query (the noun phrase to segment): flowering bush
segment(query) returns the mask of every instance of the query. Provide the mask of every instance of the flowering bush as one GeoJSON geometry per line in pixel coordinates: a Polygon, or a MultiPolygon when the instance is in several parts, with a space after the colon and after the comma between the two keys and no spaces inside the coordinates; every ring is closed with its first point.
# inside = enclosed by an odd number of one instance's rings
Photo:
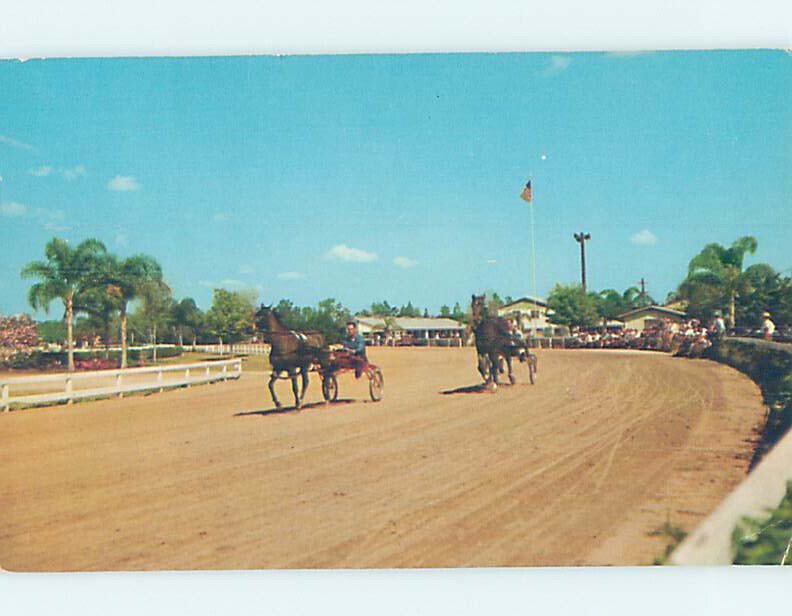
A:
{"type": "Polygon", "coordinates": [[[6,316],[0,315],[0,364],[7,365],[20,356],[30,356],[37,348],[39,344],[39,339],[34,321],[28,315],[6,316]]]}
{"type": "Polygon", "coordinates": [[[119,366],[116,361],[111,359],[93,358],[95,359],[83,360],[79,360],[75,361],[75,368],[79,370],[84,370],[90,371],[115,369],[119,366]]]}

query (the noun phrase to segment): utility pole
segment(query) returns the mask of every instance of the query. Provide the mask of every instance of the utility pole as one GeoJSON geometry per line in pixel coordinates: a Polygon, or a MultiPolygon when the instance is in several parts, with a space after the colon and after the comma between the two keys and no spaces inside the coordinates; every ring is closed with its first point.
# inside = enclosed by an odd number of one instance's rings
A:
{"type": "Polygon", "coordinates": [[[581,272],[582,286],[584,294],[587,292],[585,258],[585,242],[591,239],[591,235],[588,233],[579,232],[574,234],[574,239],[580,244],[581,258],[581,272]]]}
{"type": "Polygon", "coordinates": [[[645,304],[646,299],[645,282],[644,278],[642,277],[640,281],[641,288],[640,295],[641,305],[645,304]]]}

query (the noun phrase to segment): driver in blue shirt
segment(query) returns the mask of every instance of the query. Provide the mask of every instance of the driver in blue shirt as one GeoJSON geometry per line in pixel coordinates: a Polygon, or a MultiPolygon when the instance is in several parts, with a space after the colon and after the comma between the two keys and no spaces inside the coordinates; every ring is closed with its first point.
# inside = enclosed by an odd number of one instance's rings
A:
{"type": "Polygon", "coordinates": [[[343,348],[356,358],[355,367],[355,375],[357,379],[361,376],[363,367],[368,363],[366,352],[366,346],[363,337],[358,333],[355,321],[349,321],[346,325],[346,335],[342,341],[343,348]]]}

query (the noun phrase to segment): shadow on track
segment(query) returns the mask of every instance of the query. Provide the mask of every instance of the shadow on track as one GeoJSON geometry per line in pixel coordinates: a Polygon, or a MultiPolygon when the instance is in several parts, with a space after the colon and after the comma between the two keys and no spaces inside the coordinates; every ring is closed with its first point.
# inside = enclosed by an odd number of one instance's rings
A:
{"type": "MultiPolygon", "coordinates": [[[[448,390],[444,390],[440,392],[442,395],[465,394],[471,394],[494,393],[488,389],[487,384],[480,384],[478,385],[460,387],[453,389],[448,390]]],[[[501,386],[504,384],[500,384],[501,386]]]]}
{"type": "Polygon", "coordinates": [[[340,399],[330,403],[318,402],[304,404],[302,408],[298,410],[295,406],[291,406],[279,408],[266,409],[240,412],[234,414],[234,417],[257,415],[261,416],[265,416],[298,412],[318,407],[330,407],[335,405],[348,404],[355,402],[356,400],[346,398],[348,399],[340,399]]]}

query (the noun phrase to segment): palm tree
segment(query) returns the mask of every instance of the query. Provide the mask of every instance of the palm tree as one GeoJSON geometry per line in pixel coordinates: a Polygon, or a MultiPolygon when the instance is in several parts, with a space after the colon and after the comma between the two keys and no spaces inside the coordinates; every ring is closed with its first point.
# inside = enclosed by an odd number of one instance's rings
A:
{"type": "Polygon", "coordinates": [[[735,327],[736,298],[749,290],[747,280],[742,269],[745,255],[755,253],[758,245],[757,240],[751,236],[745,236],[738,239],[728,249],[717,243],[709,244],[697,255],[690,261],[687,279],[682,284],[679,289],[680,293],[685,299],[689,299],[698,294],[704,289],[720,292],[721,301],[725,301],[728,306],[730,327],[735,327]]]}
{"type": "Polygon", "coordinates": [[[80,297],[97,284],[96,271],[100,259],[107,253],[103,243],[95,239],[87,239],[73,249],[67,241],[54,237],[45,247],[45,261],[37,261],[27,264],[21,271],[22,278],[38,278],[39,282],[33,283],[28,294],[28,302],[35,309],[43,308],[46,313],[52,300],[61,299],[64,305],[67,333],[68,371],[74,371],[73,334],[73,327],[75,311],[75,305],[79,305],[80,297]]]}
{"type": "Polygon", "coordinates": [[[148,288],[154,285],[163,284],[161,266],[151,257],[147,255],[137,255],[121,260],[114,255],[107,255],[102,265],[103,275],[106,285],[107,295],[114,299],[118,308],[120,317],[122,357],[121,367],[125,369],[128,365],[127,356],[127,340],[128,308],[129,302],[142,297],[148,288]]]}

